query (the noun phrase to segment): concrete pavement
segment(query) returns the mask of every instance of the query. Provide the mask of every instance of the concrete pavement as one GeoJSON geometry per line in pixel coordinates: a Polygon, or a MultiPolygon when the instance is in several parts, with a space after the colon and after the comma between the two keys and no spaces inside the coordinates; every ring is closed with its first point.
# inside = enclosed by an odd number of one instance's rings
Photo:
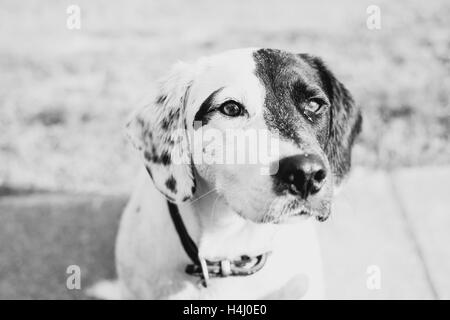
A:
{"type": "Polygon", "coordinates": [[[323,244],[325,265],[329,298],[406,299],[450,298],[450,199],[449,195],[450,183],[450,168],[435,168],[418,168],[404,169],[392,172],[368,171],[358,168],[354,170],[346,186],[336,199],[332,219],[319,227],[323,244]],[[373,273],[371,267],[378,268],[380,279],[380,289],[369,289],[366,282],[373,273]]]}
{"type": "MultiPolygon", "coordinates": [[[[336,199],[332,216],[327,222],[318,225],[323,249],[328,297],[340,299],[352,298],[361,299],[419,299],[450,298],[450,196],[450,167],[404,169],[391,172],[377,171],[355,168],[346,185],[336,199]]],[[[82,272],[82,287],[84,288],[101,279],[114,277],[114,239],[120,214],[126,202],[127,196],[98,196],[55,194],[37,194],[26,196],[0,197],[0,298],[69,298],[87,298],[82,290],[67,290],[65,283],[67,278],[66,269],[69,264],[80,265],[82,272]]]]}

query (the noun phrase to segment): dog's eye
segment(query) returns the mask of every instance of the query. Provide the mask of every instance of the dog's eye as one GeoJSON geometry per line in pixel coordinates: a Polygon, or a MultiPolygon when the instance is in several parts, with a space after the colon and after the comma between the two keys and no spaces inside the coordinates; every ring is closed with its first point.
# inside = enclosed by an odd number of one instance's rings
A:
{"type": "Polygon", "coordinates": [[[225,103],[221,105],[218,109],[220,112],[228,116],[232,117],[236,117],[242,115],[244,111],[243,107],[235,102],[225,102],[225,103]]]}
{"type": "Polygon", "coordinates": [[[326,104],[327,103],[320,99],[314,98],[312,100],[311,98],[305,106],[305,111],[307,111],[309,113],[314,114],[319,113],[319,112],[322,108],[322,107],[326,105],[326,104]]]}

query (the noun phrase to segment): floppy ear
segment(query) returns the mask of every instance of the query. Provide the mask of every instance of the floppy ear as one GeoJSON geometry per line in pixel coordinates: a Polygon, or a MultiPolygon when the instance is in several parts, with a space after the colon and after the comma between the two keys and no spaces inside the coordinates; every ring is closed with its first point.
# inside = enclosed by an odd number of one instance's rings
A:
{"type": "Polygon", "coordinates": [[[153,180],[155,185],[170,201],[175,202],[185,201],[192,197],[195,190],[195,182],[192,169],[192,164],[186,128],[186,105],[190,86],[193,78],[190,65],[178,62],[161,82],[155,101],[135,113],[127,124],[127,133],[134,146],[139,150],[142,155],[146,168],[153,180]]]}
{"type": "Polygon", "coordinates": [[[331,104],[330,112],[329,135],[325,150],[335,177],[335,183],[339,184],[344,176],[347,174],[351,166],[351,152],[354,141],[356,137],[361,131],[362,121],[361,110],[355,103],[350,93],[342,83],[336,79],[334,75],[327,67],[320,58],[314,57],[304,54],[300,55],[314,66],[318,71],[321,80],[331,104]]]}

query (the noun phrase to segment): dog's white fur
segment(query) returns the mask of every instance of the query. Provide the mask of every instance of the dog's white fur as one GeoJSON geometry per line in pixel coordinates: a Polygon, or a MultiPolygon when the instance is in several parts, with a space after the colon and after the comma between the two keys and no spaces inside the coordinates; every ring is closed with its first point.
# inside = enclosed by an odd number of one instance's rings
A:
{"type": "Polygon", "coordinates": [[[198,245],[201,256],[213,259],[219,257],[235,258],[243,254],[258,254],[268,251],[272,252],[264,268],[252,276],[242,277],[212,278],[207,289],[200,286],[198,278],[186,274],[183,269],[190,261],[183,249],[170,217],[165,198],[158,192],[145,172],[143,172],[140,183],[133,195],[124,213],[120,226],[116,249],[117,261],[117,270],[120,281],[122,298],[165,299],[258,299],[262,298],[315,299],[323,298],[323,284],[321,260],[318,240],[312,219],[282,224],[256,224],[239,216],[229,208],[215,191],[198,189],[200,196],[189,203],[178,206],[181,214],[191,236],[198,245]]]}
{"type": "MultiPolygon", "coordinates": [[[[243,197],[250,188],[242,183],[233,185],[233,181],[227,180],[228,172],[220,172],[224,167],[198,166],[193,173],[186,168],[174,169],[146,162],[151,169],[156,187],[146,172],[142,172],[139,184],[134,192],[121,220],[116,248],[116,263],[119,280],[115,298],[174,299],[237,299],[284,298],[295,299],[306,298],[315,299],[322,298],[324,293],[320,252],[313,219],[293,218],[287,224],[256,223],[237,214],[234,205],[244,208],[254,205],[243,197]],[[233,259],[243,255],[258,255],[267,251],[271,252],[265,267],[254,275],[242,277],[212,278],[207,289],[201,286],[198,278],[188,275],[184,271],[185,265],[191,262],[181,245],[169,214],[166,200],[159,190],[178,201],[189,194],[193,180],[196,180],[196,191],[189,201],[179,204],[180,213],[191,236],[198,245],[200,256],[212,260],[228,258],[233,259]],[[174,194],[163,188],[168,172],[176,177],[180,194],[174,194]],[[210,183],[214,177],[216,184],[210,183]]],[[[218,88],[226,87],[217,99],[238,96],[253,117],[252,126],[263,126],[262,109],[264,98],[264,89],[254,74],[255,65],[251,53],[253,49],[233,51],[200,60],[193,65],[181,64],[174,69],[160,88],[170,102],[176,101],[190,87],[189,104],[185,105],[187,123],[191,123],[199,104],[218,88]],[[233,65],[221,62],[233,58],[233,65]]],[[[142,118],[154,125],[161,120],[161,115],[147,109],[142,118]]],[[[145,147],[139,138],[134,138],[135,146],[142,151],[145,147]]],[[[286,155],[295,152],[286,144],[281,148],[286,155]]],[[[258,201],[258,193],[253,192],[248,198],[258,201]]],[[[134,128],[130,128],[142,135],[142,128],[134,128]]],[[[268,180],[260,180],[258,184],[268,183],[268,180]]],[[[157,146],[159,152],[166,146],[157,146]]],[[[179,155],[184,151],[176,150],[179,155]]],[[[166,108],[172,107],[168,102],[166,108]]]]}

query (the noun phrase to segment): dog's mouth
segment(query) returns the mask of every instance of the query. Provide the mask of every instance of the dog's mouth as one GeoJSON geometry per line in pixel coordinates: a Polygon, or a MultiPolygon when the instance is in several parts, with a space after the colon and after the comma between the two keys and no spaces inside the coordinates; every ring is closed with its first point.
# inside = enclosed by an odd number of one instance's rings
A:
{"type": "Polygon", "coordinates": [[[315,209],[309,204],[302,201],[294,200],[288,202],[280,209],[273,210],[263,217],[263,221],[261,222],[266,222],[278,224],[283,223],[289,223],[294,220],[298,220],[300,219],[305,220],[314,217],[317,221],[322,222],[326,221],[329,216],[329,212],[326,208],[320,209],[315,209]]]}
{"type": "Polygon", "coordinates": [[[326,214],[319,213],[313,210],[302,208],[304,209],[298,210],[300,211],[295,211],[292,213],[288,213],[287,217],[289,220],[289,217],[296,217],[309,218],[314,217],[317,221],[322,222],[326,221],[330,215],[326,214]]]}

